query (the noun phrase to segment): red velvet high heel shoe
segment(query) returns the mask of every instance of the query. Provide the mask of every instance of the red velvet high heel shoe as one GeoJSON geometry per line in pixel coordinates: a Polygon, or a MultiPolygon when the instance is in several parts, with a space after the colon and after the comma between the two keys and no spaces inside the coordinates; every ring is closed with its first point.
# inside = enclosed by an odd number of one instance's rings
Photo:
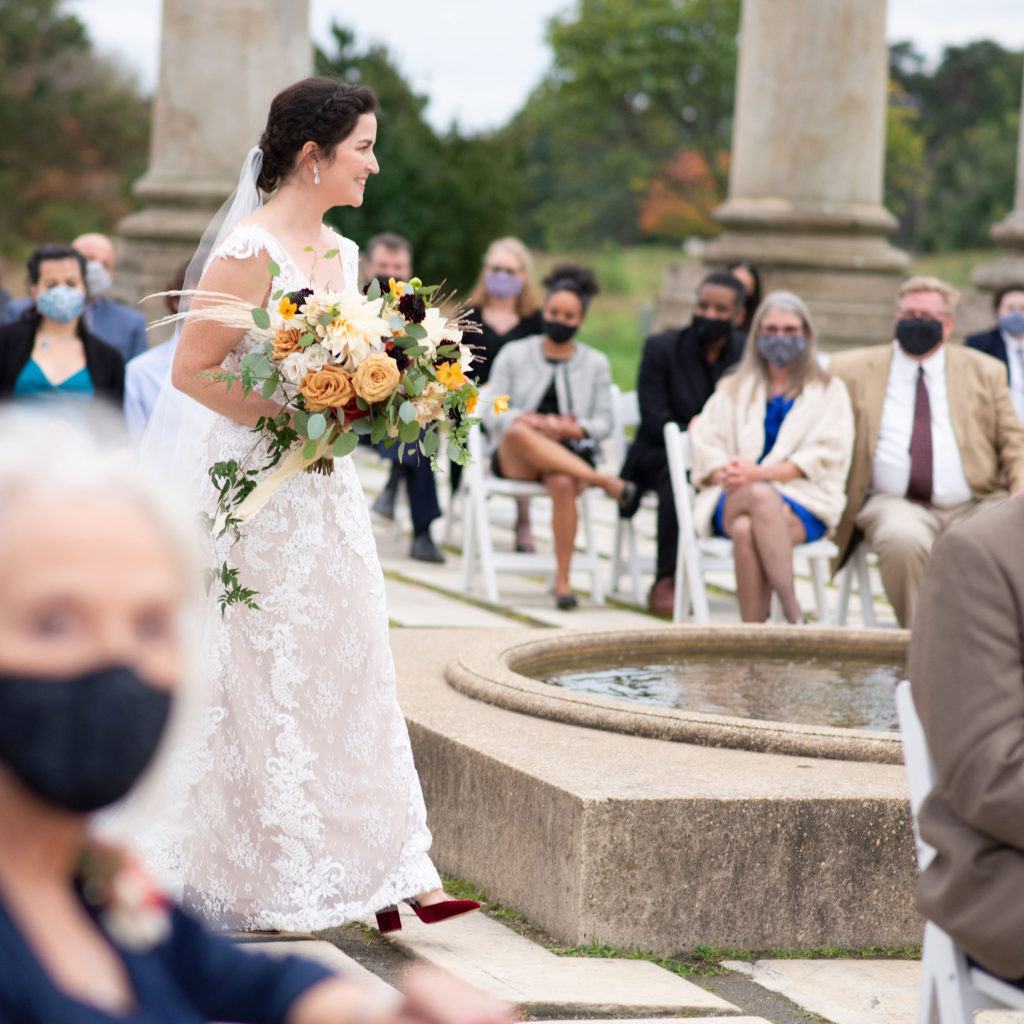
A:
{"type": "MultiPolygon", "coordinates": [[[[411,907],[420,921],[426,924],[437,923],[472,913],[480,909],[480,904],[473,900],[448,900],[426,906],[420,905],[413,897],[404,901],[411,907]]],[[[402,926],[400,916],[396,905],[391,905],[376,913],[378,930],[382,933],[400,930],[402,926]]]]}

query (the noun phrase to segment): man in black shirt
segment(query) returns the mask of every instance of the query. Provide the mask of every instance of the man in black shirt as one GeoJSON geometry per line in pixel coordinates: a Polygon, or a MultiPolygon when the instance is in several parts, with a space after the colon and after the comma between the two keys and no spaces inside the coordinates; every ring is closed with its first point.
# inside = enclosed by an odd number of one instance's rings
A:
{"type": "Polygon", "coordinates": [[[663,433],[666,422],[675,421],[684,431],[706,402],[724,371],[740,359],[745,339],[736,329],[744,317],[745,292],[742,283],[728,271],[713,271],[701,283],[692,322],[686,327],[653,335],[645,343],[637,384],[641,421],[635,441],[629,449],[620,476],[639,485],[635,504],[621,513],[627,517],[634,515],[643,491],[654,490],[658,493],[657,576],[647,598],[650,612],[670,618],[672,612],[675,568],[678,542],[678,525],[671,489],[663,433]]]}

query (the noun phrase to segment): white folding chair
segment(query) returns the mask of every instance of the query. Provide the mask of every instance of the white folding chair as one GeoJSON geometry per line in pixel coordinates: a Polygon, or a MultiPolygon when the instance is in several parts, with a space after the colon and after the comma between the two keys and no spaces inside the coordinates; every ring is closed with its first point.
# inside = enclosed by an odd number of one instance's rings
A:
{"type": "MultiPolygon", "coordinates": [[[[948,935],[930,920],[925,925],[916,1024],[971,1024],[973,1011],[983,1009],[1024,1010],[1024,991],[976,967],[971,967],[965,954],[948,935]]],[[[924,871],[935,855],[935,849],[921,839],[918,828],[918,814],[924,799],[935,785],[936,773],[927,745],[927,741],[913,701],[909,680],[902,680],[896,688],[896,705],[900,726],[919,870],[924,871]]]]}
{"type": "MultiPolygon", "coordinates": [[[[671,421],[664,428],[666,451],[679,529],[679,539],[676,568],[673,620],[676,624],[683,620],[688,603],[691,608],[695,622],[708,622],[709,614],[704,578],[705,573],[717,571],[734,572],[732,541],[725,537],[701,538],[697,536],[693,519],[691,487],[688,477],[691,461],[688,435],[671,421]]],[[[830,559],[839,553],[832,541],[823,539],[793,547],[793,558],[808,558],[815,591],[818,619],[822,625],[830,622],[826,589],[830,559]]]]}
{"type": "MultiPolygon", "coordinates": [[[[628,570],[633,602],[643,604],[642,575],[655,573],[655,560],[652,556],[641,557],[638,551],[637,541],[632,519],[624,519],[616,513],[615,527],[612,552],[609,589],[613,595],[622,596],[619,587],[624,572],[628,570]],[[624,545],[626,549],[626,557],[622,558],[624,545]]],[[[616,385],[612,385],[612,429],[611,434],[612,456],[616,472],[623,466],[628,446],[626,428],[637,425],[641,422],[637,391],[623,392],[616,385]]],[[[649,502],[645,496],[645,506],[649,502]]]]}
{"type": "Polygon", "coordinates": [[[874,603],[867,558],[869,550],[866,540],[862,540],[850,555],[846,563],[838,574],[837,624],[844,627],[847,623],[848,609],[852,586],[856,582],[861,608],[862,622],[865,627],[874,627],[878,625],[874,607],[874,603]]]}
{"type": "MultiPolygon", "coordinates": [[[[489,502],[492,497],[533,498],[547,496],[546,488],[540,483],[504,479],[489,473],[483,436],[478,423],[469,433],[468,448],[471,461],[463,473],[466,489],[463,518],[463,588],[468,593],[472,590],[475,578],[479,573],[486,599],[495,604],[499,599],[497,573],[553,578],[556,566],[554,552],[537,552],[495,551],[492,541],[489,502]]],[[[587,571],[591,577],[591,599],[598,604],[604,603],[600,558],[597,546],[591,503],[591,487],[580,496],[585,545],[584,550],[573,552],[573,569],[587,571]]]]}

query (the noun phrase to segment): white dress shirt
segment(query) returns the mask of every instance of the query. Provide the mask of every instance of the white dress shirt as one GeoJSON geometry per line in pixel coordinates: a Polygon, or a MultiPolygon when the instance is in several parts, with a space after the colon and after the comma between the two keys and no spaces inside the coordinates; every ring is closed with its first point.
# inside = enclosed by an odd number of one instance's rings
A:
{"type": "Polygon", "coordinates": [[[1009,372],[1009,385],[1011,393],[1011,398],[1019,419],[1024,423],[1024,339],[1017,339],[1006,333],[1000,332],[1006,347],[1009,372]]]}
{"type": "Polygon", "coordinates": [[[905,497],[910,477],[910,444],[913,426],[919,368],[923,368],[929,399],[931,422],[933,477],[932,504],[940,507],[954,505],[971,500],[972,496],[965,474],[950,415],[946,379],[945,345],[922,363],[912,359],[894,342],[894,353],[887,385],[877,445],[875,449],[871,485],[873,491],[905,497]]]}
{"type": "Polygon", "coordinates": [[[124,412],[130,435],[136,446],[140,444],[162,385],[170,370],[177,343],[178,331],[173,338],[128,361],[126,365],[124,396],[124,412]]]}

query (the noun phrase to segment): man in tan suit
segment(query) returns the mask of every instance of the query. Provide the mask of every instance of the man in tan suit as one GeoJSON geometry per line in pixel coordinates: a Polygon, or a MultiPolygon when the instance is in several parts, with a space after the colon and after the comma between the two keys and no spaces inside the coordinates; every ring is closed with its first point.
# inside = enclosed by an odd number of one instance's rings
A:
{"type": "Polygon", "coordinates": [[[908,666],[912,692],[936,769],[937,784],[923,803],[919,816],[920,835],[938,851],[918,881],[917,907],[984,967],[1012,981],[1024,977],[1024,640],[1024,497],[983,509],[939,539],[923,582],[918,616],[911,637],[908,666]]]}
{"type": "Polygon", "coordinates": [[[913,277],[900,286],[894,343],[835,355],[828,368],[848,386],[857,428],[847,488],[847,506],[835,537],[841,553],[835,567],[842,565],[858,530],[876,553],[884,586],[901,626],[913,625],[921,578],[937,535],[976,509],[981,502],[1024,489],[1024,432],[1013,408],[1004,367],[997,360],[961,346],[948,346],[958,292],[936,277],[913,277]]]}

